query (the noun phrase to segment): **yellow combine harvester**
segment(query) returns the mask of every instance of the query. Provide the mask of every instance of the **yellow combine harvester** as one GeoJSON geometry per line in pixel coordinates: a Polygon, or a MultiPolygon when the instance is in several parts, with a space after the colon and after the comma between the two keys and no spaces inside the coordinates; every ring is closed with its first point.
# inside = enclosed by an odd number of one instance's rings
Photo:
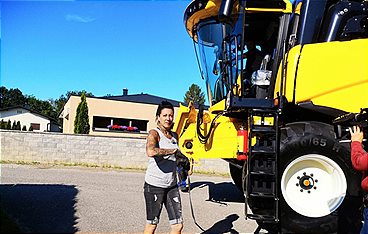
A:
{"type": "Polygon", "coordinates": [[[229,162],[231,175],[237,187],[244,192],[246,207],[250,207],[251,211],[246,210],[246,218],[257,220],[260,226],[272,232],[291,233],[309,233],[358,232],[361,224],[359,209],[361,201],[360,174],[353,170],[350,160],[350,148],[347,128],[355,124],[361,124],[367,137],[368,77],[368,1],[308,0],[292,3],[284,0],[194,0],[186,9],[184,19],[186,30],[193,41],[201,74],[206,83],[210,108],[205,111],[201,108],[198,112],[191,104],[187,107],[181,106],[174,129],[179,134],[182,152],[187,156],[196,160],[203,158],[221,158],[229,162]]]}

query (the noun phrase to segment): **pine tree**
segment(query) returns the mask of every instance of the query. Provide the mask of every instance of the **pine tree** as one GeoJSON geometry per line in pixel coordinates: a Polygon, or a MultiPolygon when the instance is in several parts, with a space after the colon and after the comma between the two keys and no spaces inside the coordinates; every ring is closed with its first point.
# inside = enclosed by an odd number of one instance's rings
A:
{"type": "Polygon", "coordinates": [[[11,121],[9,119],[7,123],[6,129],[11,130],[11,121]]]}
{"type": "Polygon", "coordinates": [[[204,93],[202,92],[200,87],[198,85],[194,84],[192,84],[189,88],[189,89],[185,94],[184,99],[184,103],[189,104],[190,100],[191,101],[196,105],[203,105],[205,101],[204,93]]]}
{"type": "Polygon", "coordinates": [[[81,96],[81,101],[78,106],[77,108],[76,117],[74,123],[74,133],[81,134],[89,134],[90,126],[89,124],[88,107],[86,99],[86,95],[84,91],[81,96]]]}
{"type": "Polygon", "coordinates": [[[16,128],[16,130],[21,130],[21,126],[20,121],[17,121],[16,128]]]}
{"type": "Polygon", "coordinates": [[[31,124],[28,131],[33,131],[33,128],[31,124]]]}
{"type": "Polygon", "coordinates": [[[23,131],[27,131],[27,129],[25,125],[23,125],[22,130],[23,131]]]}
{"type": "Polygon", "coordinates": [[[2,119],[0,123],[0,129],[5,129],[6,128],[6,124],[3,119],[2,119]]]}
{"type": "Polygon", "coordinates": [[[12,125],[11,130],[16,130],[16,121],[14,120],[12,125]]]}

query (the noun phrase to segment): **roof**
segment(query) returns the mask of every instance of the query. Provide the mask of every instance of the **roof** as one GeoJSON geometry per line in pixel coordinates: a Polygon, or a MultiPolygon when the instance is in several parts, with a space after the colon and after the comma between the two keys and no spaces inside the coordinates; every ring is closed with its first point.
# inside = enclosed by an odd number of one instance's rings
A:
{"type": "MultiPolygon", "coordinates": [[[[150,104],[157,105],[161,104],[162,101],[167,101],[171,103],[174,107],[180,107],[181,102],[174,100],[157,96],[148,94],[140,93],[142,94],[131,94],[114,96],[94,97],[88,97],[87,95],[87,98],[92,98],[108,100],[121,101],[137,103],[150,104]]],[[[61,116],[63,112],[64,108],[65,107],[63,107],[58,115],[59,116],[61,116]]],[[[67,103],[70,97],[70,96],[74,96],[81,97],[78,95],[70,95],[68,98],[67,103]]],[[[196,108],[198,108],[198,105],[195,105],[196,108]]],[[[203,107],[208,108],[208,105],[203,107]]]]}
{"type": "Polygon", "coordinates": [[[13,106],[0,109],[0,111],[5,111],[14,109],[18,109],[19,108],[24,109],[30,112],[38,115],[49,120],[58,124],[59,125],[56,120],[50,117],[39,112],[33,110],[27,107],[22,106],[20,105],[16,105],[18,106],[13,106]]]}
{"type": "Polygon", "coordinates": [[[145,94],[141,93],[143,94],[124,95],[117,96],[113,96],[101,97],[103,99],[113,100],[131,102],[138,103],[151,104],[158,105],[163,101],[167,101],[171,103],[174,107],[179,107],[180,102],[175,100],[164,98],[148,94],[145,94]]]}

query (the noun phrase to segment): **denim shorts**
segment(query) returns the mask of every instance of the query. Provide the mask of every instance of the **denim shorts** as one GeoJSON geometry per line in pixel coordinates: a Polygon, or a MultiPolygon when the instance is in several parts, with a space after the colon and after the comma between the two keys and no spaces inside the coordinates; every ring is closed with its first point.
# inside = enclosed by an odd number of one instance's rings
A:
{"type": "Polygon", "coordinates": [[[146,183],[144,185],[144,194],[146,205],[146,211],[147,223],[152,224],[158,224],[163,204],[165,206],[169,219],[169,223],[172,225],[181,223],[183,222],[182,213],[180,194],[177,185],[169,188],[162,188],[150,185],[146,183]]]}

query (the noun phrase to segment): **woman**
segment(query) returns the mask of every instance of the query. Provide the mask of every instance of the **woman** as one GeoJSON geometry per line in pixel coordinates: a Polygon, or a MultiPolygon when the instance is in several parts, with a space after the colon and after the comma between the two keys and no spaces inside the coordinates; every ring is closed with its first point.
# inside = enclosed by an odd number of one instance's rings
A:
{"type": "Polygon", "coordinates": [[[144,192],[146,207],[147,223],[145,227],[144,233],[154,233],[159,222],[162,205],[165,205],[171,226],[171,233],[181,233],[183,226],[183,221],[180,195],[177,184],[176,165],[176,157],[175,155],[179,150],[177,134],[171,131],[173,123],[174,109],[171,103],[164,101],[158,106],[156,113],[157,128],[150,130],[148,134],[146,146],[146,152],[149,159],[148,165],[145,177],[144,192]]]}

